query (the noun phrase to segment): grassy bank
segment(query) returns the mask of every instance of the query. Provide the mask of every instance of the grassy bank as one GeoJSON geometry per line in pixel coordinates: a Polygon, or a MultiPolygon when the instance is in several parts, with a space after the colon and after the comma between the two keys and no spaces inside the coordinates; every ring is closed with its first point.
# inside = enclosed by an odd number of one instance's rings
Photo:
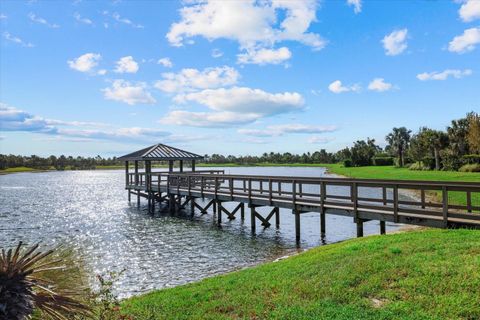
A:
{"type": "Polygon", "coordinates": [[[26,167],[16,167],[14,168],[9,168],[2,170],[0,170],[0,175],[3,174],[15,173],[24,172],[35,172],[50,171],[48,170],[42,170],[26,167]]]}
{"type": "Polygon", "coordinates": [[[340,164],[323,164],[319,166],[328,168],[329,172],[355,178],[380,179],[418,180],[453,181],[480,182],[480,173],[461,172],[449,171],[418,171],[410,170],[407,168],[400,168],[392,166],[378,166],[356,167],[344,167],[340,164]]]}
{"type": "Polygon", "coordinates": [[[197,283],[154,292],[126,300],[123,304],[124,312],[138,319],[254,319],[404,319],[480,319],[480,232],[469,230],[425,230],[355,239],[322,247],[318,247],[296,256],[236,272],[203,280],[197,283]]]}

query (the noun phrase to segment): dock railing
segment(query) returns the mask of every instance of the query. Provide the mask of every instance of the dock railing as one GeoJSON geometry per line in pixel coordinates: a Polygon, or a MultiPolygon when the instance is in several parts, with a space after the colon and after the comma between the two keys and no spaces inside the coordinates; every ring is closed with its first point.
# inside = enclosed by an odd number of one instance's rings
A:
{"type": "Polygon", "coordinates": [[[384,219],[395,222],[404,222],[415,219],[419,221],[425,219],[434,221],[436,225],[446,227],[453,224],[469,224],[480,225],[480,182],[458,182],[362,179],[318,177],[305,177],[238,175],[225,174],[223,170],[204,170],[193,172],[155,172],[148,175],[144,173],[129,173],[128,188],[144,188],[148,191],[202,197],[223,201],[236,201],[250,204],[290,208],[304,212],[311,211],[323,212],[329,209],[347,212],[355,218],[384,219]]]}
{"type": "Polygon", "coordinates": [[[170,186],[174,186],[171,192],[181,192],[196,193],[225,201],[239,201],[243,200],[249,203],[260,202],[280,206],[284,203],[289,203],[291,207],[320,209],[327,208],[351,211],[356,216],[358,212],[368,212],[392,215],[394,222],[400,222],[399,215],[415,218],[426,217],[442,221],[445,226],[451,223],[471,222],[480,224],[480,183],[466,182],[416,181],[363,179],[266,176],[216,174],[214,177],[198,173],[183,174],[170,174],[168,178],[170,186]]]}

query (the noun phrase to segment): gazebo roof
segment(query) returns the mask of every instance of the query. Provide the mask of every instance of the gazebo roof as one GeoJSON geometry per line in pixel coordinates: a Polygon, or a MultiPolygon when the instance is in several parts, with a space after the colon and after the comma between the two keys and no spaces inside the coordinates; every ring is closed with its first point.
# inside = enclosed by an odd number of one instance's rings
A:
{"type": "Polygon", "coordinates": [[[132,160],[143,161],[147,160],[154,161],[179,160],[199,160],[205,157],[190,152],[169,146],[162,144],[155,144],[155,145],[142,149],[120,157],[117,159],[128,161],[132,160]]]}

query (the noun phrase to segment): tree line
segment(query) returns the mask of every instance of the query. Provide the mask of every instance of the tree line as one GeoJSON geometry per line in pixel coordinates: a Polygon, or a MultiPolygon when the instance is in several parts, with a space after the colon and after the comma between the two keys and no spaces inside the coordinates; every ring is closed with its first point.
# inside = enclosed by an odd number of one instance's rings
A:
{"type": "Polygon", "coordinates": [[[461,171],[480,171],[480,117],[478,113],[470,112],[464,118],[453,120],[446,130],[436,130],[426,127],[422,127],[415,133],[405,127],[394,128],[385,138],[387,144],[385,148],[380,147],[374,139],[359,140],[354,142],[352,146],[345,148],[334,153],[330,153],[323,149],[312,153],[295,154],[287,153],[265,153],[260,156],[240,156],[212,154],[211,156],[205,155],[205,162],[215,164],[235,163],[240,164],[275,163],[281,164],[302,163],[307,164],[336,163],[341,162],[347,167],[355,166],[388,165],[395,165],[401,167],[407,166],[413,170],[444,170],[455,171],[465,169],[461,171]]]}
{"type": "Polygon", "coordinates": [[[44,170],[50,169],[63,170],[67,169],[74,170],[83,170],[94,169],[98,166],[104,166],[119,165],[122,163],[115,158],[102,158],[101,156],[91,157],[80,157],[82,156],[75,157],[62,155],[58,157],[52,155],[48,157],[41,157],[34,155],[29,156],[7,155],[0,154],[0,169],[4,170],[8,168],[25,167],[44,170]]]}
{"type": "Polygon", "coordinates": [[[375,144],[375,140],[369,139],[355,142],[353,146],[342,150],[338,152],[339,158],[346,166],[389,165],[395,164],[400,167],[407,166],[413,170],[480,171],[480,117],[478,113],[472,112],[460,119],[452,120],[446,130],[436,130],[426,127],[422,127],[415,133],[405,127],[394,128],[385,138],[387,145],[384,150],[375,144]]]}
{"type": "MultiPolygon", "coordinates": [[[[450,125],[443,131],[422,127],[415,133],[405,127],[394,128],[385,138],[387,144],[385,148],[380,147],[374,139],[358,140],[351,146],[334,153],[328,152],[324,149],[312,153],[294,154],[288,152],[282,153],[274,152],[264,153],[260,156],[226,156],[218,154],[206,155],[203,162],[213,164],[220,164],[232,163],[242,165],[265,163],[286,164],[300,163],[306,164],[336,163],[341,162],[345,166],[396,165],[400,167],[407,166],[414,170],[445,170],[480,171],[480,115],[472,111],[463,118],[451,121],[450,125]]],[[[94,169],[98,166],[107,166],[124,165],[116,157],[110,158],[94,157],[50,156],[45,158],[34,155],[30,156],[0,155],[0,169],[19,167],[28,167],[36,169],[49,169],[53,168],[59,170],[71,169],[75,170],[88,169],[94,169]]]]}

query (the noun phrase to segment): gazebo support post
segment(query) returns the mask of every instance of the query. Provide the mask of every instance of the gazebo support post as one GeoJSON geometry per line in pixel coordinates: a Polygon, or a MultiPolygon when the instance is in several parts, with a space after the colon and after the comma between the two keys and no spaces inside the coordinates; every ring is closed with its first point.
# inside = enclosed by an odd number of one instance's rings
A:
{"type": "Polygon", "coordinates": [[[141,206],[140,205],[140,193],[138,188],[139,180],[139,175],[138,177],[139,169],[138,160],[136,160],[134,161],[135,169],[135,180],[134,178],[136,188],[137,196],[137,207],[141,206]]]}
{"type": "Polygon", "coordinates": [[[151,162],[150,160],[146,160],[145,163],[146,183],[146,189],[148,196],[148,212],[150,213],[152,208],[152,204],[153,198],[152,200],[151,181],[151,162]]]}
{"type": "Polygon", "coordinates": [[[179,163],[179,171],[182,172],[183,172],[183,160],[180,160],[179,163]]]}
{"type": "Polygon", "coordinates": [[[129,184],[129,161],[125,161],[125,178],[126,176],[125,185],[127,189],[128,195],[128,200],[130,203],[130,189],[128,188],[129,184]]]}
{"type": "Polygon", "coordinates": [[[192,172],[195,172],[195,167],[196,161],[194,160],[192,160],[191,164],[191,168],[192,172]]]}

